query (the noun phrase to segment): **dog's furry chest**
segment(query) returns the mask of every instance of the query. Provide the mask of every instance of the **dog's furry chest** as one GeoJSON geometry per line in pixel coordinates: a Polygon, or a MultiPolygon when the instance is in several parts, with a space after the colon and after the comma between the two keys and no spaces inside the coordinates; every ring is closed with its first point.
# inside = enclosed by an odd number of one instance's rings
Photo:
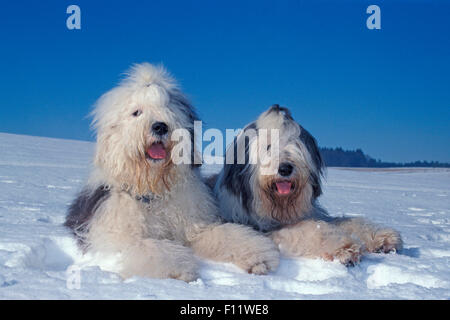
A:
{"type": "Polygon", "coordinates": [[[176,240],[184,243],[186,240],[184,227],[185,225],[181,209],[167,198],[154,196],[155,197],[148,197],[141,199],[137,199],[145,222],[145,232],[148,237],[159,239],[165,239],[176,240]]]}

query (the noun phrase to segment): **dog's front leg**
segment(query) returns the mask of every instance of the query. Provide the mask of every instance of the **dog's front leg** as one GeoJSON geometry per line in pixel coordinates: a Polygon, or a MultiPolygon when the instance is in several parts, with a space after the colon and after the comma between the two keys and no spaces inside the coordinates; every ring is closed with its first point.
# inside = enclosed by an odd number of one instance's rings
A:
{"type": "Polygon", "coordinates": [[[187,282],[192,281],[198,278],[197,270],[198,264],[196,259],[193,254],[191,249],[183,246],[172,241],[167,240],[143,239],[131,245],[124,250],[122,256],[122,268],[120,273],[122,277],[127,278],[134,276],[139,276],[155,278],[170,278],[182,280],[187,282]]]}
{"type": "Polygon", "coordinates": [[[271,240],[248,227],[236,224],[226,223],[226,224],[210,226],[200,232],[194,236],[191,245],[195,253],[202,257],[213,260],[223,262],[230,262],[236,265],[250,273],[259,274],[265,274],[277,268],[279,261],[279,253],[274,244],[271,240]]]}
{"type": "Polygon", "coordinates": [[[403,242],[399,232],[393,229],[378,226],[360,218],[339,218],[333,222],[344,232],[352,236],[357,237],[362,241],[365,246],[366,251],[371,252],[382,252],[387,253],[391,251],[398,251],[402,249],[403,242]]]}
{"type": "Polygon", "coordinates": [[[175,241],[152,238],[148,223],[145,219],[147,212],[144,207],[127,193],[123,192],[112,192],[110,196],[97,210],[89,224],[89,231],[85,236],[90,251],[117,255],[121,258],[119,272],[124,279],[134,276],[139,276],[155,278],[172,278],[187,281],[191,281],[197,278],[197,261],[191,249],[175,241]]]}
{"type": "Polygon", "coordinates": [[[362,247],[360,243],[339,230],[337,227],[324,221],[306,220],[291,226],[285,227],[270,234],[271,239],[278,245],[280,250],[284,255],[294,257],[321,258],[328,260],[338,259],[342,263],[346,265],[353,265],[359,262],[362,252],[362,247]]]}

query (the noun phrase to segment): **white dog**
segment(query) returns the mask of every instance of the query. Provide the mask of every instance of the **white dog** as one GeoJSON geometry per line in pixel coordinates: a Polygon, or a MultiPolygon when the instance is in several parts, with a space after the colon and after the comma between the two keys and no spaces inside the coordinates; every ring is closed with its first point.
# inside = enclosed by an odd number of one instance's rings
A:
{"type": "Polygon", "coordinates": [[[175,143],[169,138],[175,129],[187,129],[191,138],[181,142],[189,146],[189,150],[193,150],[194,139],[193,126],[197,117],[190,103],[177,87],[174,81],[163,68],[144,63],[133,67],[125,80],[117,87],[104,94],[99,100],[94,111],[94,126],[97,131],[97,143],[94,161],[95,168],[87,185],[70,207],[65,225],[72,229],[84,251],[116,254],[120,255],[119,272],[124,278],[136,275],[159,278],[174,278],[189,281],[197,278],[197,260],[193,253],[202,257],[224,262],[231,262],[251,273],[264,274],[278,266],[279,253],[272,241],[249,228],[238,224],[220,223],[214,198],[201,179],[197,168],[190,164],[174,164],[172,153],[175,143]]]}
{"type": "Polygon", "coordinates": [[[235,158],[232,164],[226,164],[216,180],[215,192],[219,200],[222,216],[225,220],[251,226],[268,234],[285,254],[291,256],[320,257],[329,260],[337,259],[348,266],[358,262],[364,251],[373,252],[399,250],[402,246],[402,241],[398,231],[373,225],[362,219],[332,218],[319,205],[317,199],[322,194],[321,183],[323,164],[317,144],[313,136],[293,119],[288,109],[274,105],[260,116],[256,121],[247,125],[227,151],[227,160],[235,158]],[[239,165],[238,152],[240,146],[245,146],[245,161],[239,165]],[[277,156],[270,156],[268,164],[262,165],[267,158],[260,156],[273,151],[276,144],[277,156]],[[271,140],[270,130],[277,130],[279,139],[271,140]],[[262,171],[275,167],[274,172],[267,174],[262,171]],[[262,143],[261,138],[266,135],[268,143],[262,143]],[[251,159],[257,160],[252,164],[251,159]]]}

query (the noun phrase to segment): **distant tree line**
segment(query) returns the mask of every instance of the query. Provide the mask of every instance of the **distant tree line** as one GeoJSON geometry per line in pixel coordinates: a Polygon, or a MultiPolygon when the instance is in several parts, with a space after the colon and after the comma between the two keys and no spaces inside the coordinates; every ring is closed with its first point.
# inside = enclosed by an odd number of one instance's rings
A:
{"type": "Polygon", "coordinates": [[[376,160],[365,154],[361,149],[351,150],[344,150],[340,147],[336,148],[328,148],[320,148],[320,151],[326,166],[337,167],[371,167],[375,168],[398,167],[435,167],[448,168],[450,167],[450,163],[441,163],[437,161],[418,161],[405,163],[385,162],[380,160],[376,160]]]}

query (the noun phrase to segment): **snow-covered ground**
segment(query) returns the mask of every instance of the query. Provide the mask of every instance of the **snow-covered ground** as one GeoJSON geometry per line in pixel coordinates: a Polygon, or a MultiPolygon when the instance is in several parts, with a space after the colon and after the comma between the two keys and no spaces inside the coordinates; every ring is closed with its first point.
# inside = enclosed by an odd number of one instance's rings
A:
{"type": "Polygon", "coordinates": [[[72,274],[65,271],[72,265],[82,266],[84,262],[69,232],[62,226],[67,206],[82,186],[88,174],[93,147],[92,143],[5,134],[0,134],[0,299],[242,299],[323,299],[327,298],[362,299],[450,299],[450,170],[443,169],[379,171],[365,171],[329,169],[321,203],[334,215],[362,216],[397,229],[403,234],[405,248],[401,254],[372,254],[365,257],[360,265],[349,269],[336,262],[305,259],[283,259],[277,272],[264,276],[248,275],[232,265],[204,261],[200,272],[201,278],[190,284],[180,281],[137,278],[122,281],[116,274],[104,271],[95,266],[81,268],[79,289],[68,287],[67,280],[72,274]]]}

